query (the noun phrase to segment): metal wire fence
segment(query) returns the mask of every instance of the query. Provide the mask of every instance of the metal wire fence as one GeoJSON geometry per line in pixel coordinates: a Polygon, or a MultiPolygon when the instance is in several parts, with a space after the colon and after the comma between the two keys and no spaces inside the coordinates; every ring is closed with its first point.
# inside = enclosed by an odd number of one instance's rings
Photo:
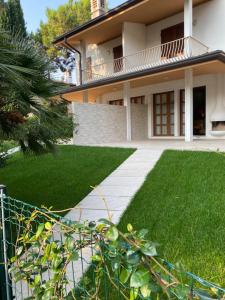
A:
{"type": "MultiPolygon", "coordinates": [[[[54,224],[51,237],[51,243],[55,243],[57,249],[61,249],[60,246],[65,245],[65,241],[67,237],[60,224],[64,224],[67,228],[72,228],[74,223],[56,214],[50,212],[46,209],[41,209],[23,202],[7,196],[4,187],[0,186],[1,213],[0,220],[0,300],[23,299],[33,299],[34,289],[30,283],[25,280],[22,275],[18,280],[11,276],[9,270],[17,262],[12,262],[12,259],[18,250],[18,238],[25,233],[31,236],[37,234],[41,224],[46,224],[47,221],[54,220],[54,224]],[[29,223],[29,233],[27,233],[27,222],[35,212],[39,212],[33,221],[29,223]]],[[[76,260],[70,260],[66,267],[65,277],[66,279],[65,289],[66,299],[101,299],[105,300],[126,299],[153,299],[151,296],[145,297],[140,293],[132,296],[131,289],[127,283],[122,282],[121,278],[118,273],[109,271],[109,266],[111,262],[119,257],[109,255],[108,245],[103,242],[101,246],[105,263],[102,268],[101,282],[97,284],[96,271],[97,265],[92,258],[94,257],[97,252],[95,245],[97,238],[101,243],[101,236],[93,237],[81,225],[80,229],[73,234],[73,248],[75,244],[78,255],[76,260]]],[[[183,272],[182,276],[187,283],[186,287],[190,289],[190,299],[225,299],[225,289],[204,280],[191,273],[183,272]],[[202,291],[210,291],[214,290],[213,296],[210,298],[202,291]]],[[[35,250],[30,243],[25,254],[19,258],[23,263],[23,268],[33,268],[30,258],[35,250]]],[[[43,271],[39,274],[41,282],[50,282],[55,275],[51,268],[43,262],[43,271]]],[[[175,266],[161,259],[162,265],[170,272],[174,272],[179,273],[175,266]]],[[[188,299],[186,298],[174,297],[174,299],[188,299]]],[[[76,228],[79,228],[79,222],[76,222],[76,228]]],[[[168,278],[168,282],[172,282],[172,278],[168,278]]],[[[30,273],[35,274],[33,269],[30,273]]],[[[91,226],[89,222],[87,226],[91,226]]],[[[41,253],[39,248],[39,254],[41,253]]]]}

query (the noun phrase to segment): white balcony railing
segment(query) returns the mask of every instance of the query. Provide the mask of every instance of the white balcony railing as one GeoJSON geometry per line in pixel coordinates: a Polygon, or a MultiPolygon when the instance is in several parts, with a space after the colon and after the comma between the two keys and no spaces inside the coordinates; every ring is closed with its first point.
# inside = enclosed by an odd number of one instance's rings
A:
{"type": "Polygon", "coordinates": [[[158,66],[175,62],[204,54],[208,52],[209,48],[199,41],[192,37],[188,37],[180,39],[164,44],[143,50],[136,53],[114,60],[106,62],[101,64],[93,65],[87,69],[82,71],[82,75],[83,83],[86,83],[120,75],[133,72],[155,67],[158,66]]]}
{"type": "Polygon", "coordinates": [[[50,78],[54,81],[63,83],[68,84],[74,84],[74,81],[71,75],[61,74],[60,75],[58,74],[52,73],[54,74],[51,74],[50,78]]]}

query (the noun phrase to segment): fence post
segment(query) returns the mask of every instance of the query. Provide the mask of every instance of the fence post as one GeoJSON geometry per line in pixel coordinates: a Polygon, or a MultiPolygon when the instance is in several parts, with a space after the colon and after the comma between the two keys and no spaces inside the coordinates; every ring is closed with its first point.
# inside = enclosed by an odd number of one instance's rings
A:
{"type": "Polygon", "coordinates": [[[6,188],[4,185],[0,185],[0,202],[1,206],[0,227],[0,250],[1,248],[0,257],[0,283],[1,281],[0,290],[0,300],[11,300],[12,298],[12,292],[10,284],[9,276],[8,271],[8,266],[7,247],[7,243],[6,245],[7,240],[6,233],[5,214],[5,210],[4,199],[6,196],[6,188]]]}

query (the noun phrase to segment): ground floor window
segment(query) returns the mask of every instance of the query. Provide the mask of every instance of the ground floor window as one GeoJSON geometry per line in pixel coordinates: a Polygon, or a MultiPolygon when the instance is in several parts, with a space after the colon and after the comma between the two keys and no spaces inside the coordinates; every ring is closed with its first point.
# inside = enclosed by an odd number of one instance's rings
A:
{"type": "MultiPolygon", "coordinates": [[[[135,97],[131,97],[131,104],[144,104],[145,102],[145,96],[139,96],[135,97]]],[[[111,105],[118,105],[123,106],[124,104],[124,100],[122,99],[118,99],[116,100],[110,100],[109,103],[111,105]]]]}
{"type": "Polygon", "coordinates": [[[123,99],[118,99],[116,100],[111,100],[109,101],[109,105],[118,105],[123,106],[123,99]]]}
{"type": "Polygon", "coordinates": [[[174,93],[172,90],[171,92],[167,92],[156,94],[154,94],[153,102],[154,126],[154,135],[157,136],[173,136],[174,134],[174,93]]]}
{"type": "Polygon", "coordinates": [[[136,97],[131,97],[131,103],[134,104],[144,104],[145,100],[145,96],[138,96],[136,97]]]}

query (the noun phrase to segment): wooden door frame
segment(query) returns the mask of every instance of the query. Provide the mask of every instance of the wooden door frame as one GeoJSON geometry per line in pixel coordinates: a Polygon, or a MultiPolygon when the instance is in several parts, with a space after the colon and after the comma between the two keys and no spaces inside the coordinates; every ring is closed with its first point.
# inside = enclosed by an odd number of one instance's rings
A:
{"type": "Polygon", "coordinates": [[[114,73],[120,72],[123,68],[123,60],[122,62],[123,55],[123,47],[122,45],[122,44],[115,47],[113,47],[113,69],[114,73]],[[116,58],[115,57],[115,51],[116,49],[120,49],[122,50],[121,52],[121,56],[116,58]],[[120,59],[121,57],[121,61],[120,59]],[[118,63],[119,61],[119,65],[118,63]]]}
{"type": "MultiPolygon", "coordinates": [[[[173,91],[169,91],[157,93],[153,94],[153,135],[157,137],[174,136],[174,134],[171,134],[171,126],[170,119],[171,121],[170,104],[170,95],[172,92],[174,96],[174,91],[172,90],[173,91]],[[161,98],[165,93],[166,95],[166,101],[167,111],[165,115],[167,116],[167,124],[166,122],[167,129],[167,133],[166,135],[162,134],[162,125],[163,127],[162,120],[163,115],[162,112],[162,107],[161,98]],[[160,95],[160,129],[161,133],[160,135],[156,134],[156,116],[157,118],[156,111],[156,96],[157,96],[160,95]]],[[[174,116],[174,111],[173,114],[174,116]]],[[[173,125],[174,127],[174,124],[173,125]]]]}

